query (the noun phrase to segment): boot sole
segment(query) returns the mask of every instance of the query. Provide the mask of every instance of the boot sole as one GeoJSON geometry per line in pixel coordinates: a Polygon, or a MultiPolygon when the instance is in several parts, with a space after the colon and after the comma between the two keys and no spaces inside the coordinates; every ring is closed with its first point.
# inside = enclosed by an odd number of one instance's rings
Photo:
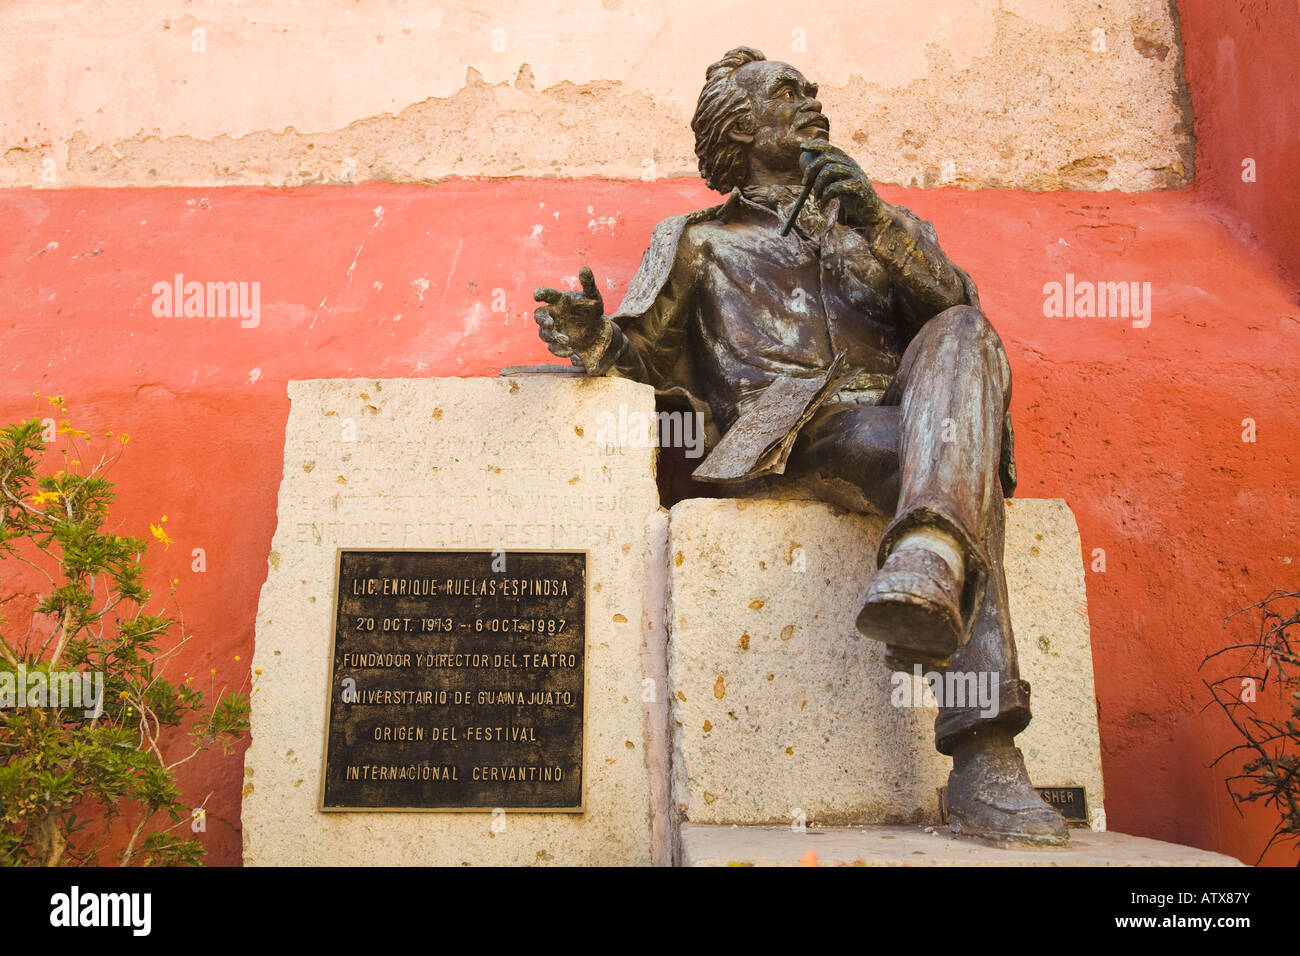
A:
{"type": "Polygon", "coordinates": [[[903,592],[885,592],[872,595],[856,617],[856,628],[862,636],[890,645],[905,654],[910,652],[927,661],[947,661],[958,648],[961,634],[960,621],[954,620],[948,610],[926,602],[918,602],[915,595],[903,592]]]}
{"type": "MultiPolygon", "coordinates": [[[[1068,842],[1068,829],[1057,815],[1057,823],[1044,832],[1020,828],[1000,829],[995,826],[980,826],[966,819],[962,811],[949,807],[949,828],[955,835],[994,846],[1023,845],[1050,847],[1065,846],[1068,842]]],[[[1037,815],[1045,822],[1049,820],[1036,813],[1036,808],[1029,815],[1037,815]]],[[[1008,822],[1022,818],[1018,815],[1010,815],[1008,822]]]]}

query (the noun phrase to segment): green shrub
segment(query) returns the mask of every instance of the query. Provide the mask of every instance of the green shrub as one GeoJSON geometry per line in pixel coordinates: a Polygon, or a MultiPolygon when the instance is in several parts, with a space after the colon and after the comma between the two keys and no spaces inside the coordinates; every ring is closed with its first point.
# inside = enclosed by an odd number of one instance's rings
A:
{"type": "MultiPolygon", "coordinates": [[[[175,780],[175,768],[216,743],[228,754],[248,729],[249,698],[245,693],[214,693],[210,708],[191,678],[174,684],[163,675],[167,664],[189,639],[181,620],[145,610],[152,594],[145,586],[144,539],[117,535],[104,530],[115,489],[106,476],[129,437],[105,435],[118,454],[104,453],[87,469],[89,436],[63,421],[56,427],[33,420],[0,428],[0,863],[7,865],[200,865],[204,847],[188,835],[204,811],[183,800],[175,780]],[[48,440],[63,435],[62,468],[50,473],[44,463],[48,440]],[[26,581],[39,580],[38,594],[10,589],[19,570],[26,581]],[[97,701],[69,697],[78,684],[83,688],[99,686],[97,701]],[[110,859],[100,859],[110,841],[120,844],[124,836],[127,844],[110,859]],[[128,834],[117,829],[127,810],[136,819],[128,834]],[[6,619],[7,610],[23,607],[18,627],[6,619]],[[167,757],[180,743],[184,756],[167,757]]],[[[150,528],[164,548],[171,543],[161,523],[150,528]]],[[[61,398],[48,401],[61,410],[61,398]]]]}

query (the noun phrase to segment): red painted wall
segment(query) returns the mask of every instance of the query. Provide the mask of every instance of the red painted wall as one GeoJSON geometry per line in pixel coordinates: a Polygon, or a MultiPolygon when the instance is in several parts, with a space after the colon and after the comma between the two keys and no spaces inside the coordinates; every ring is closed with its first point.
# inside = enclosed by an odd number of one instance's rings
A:
{"type": "MultiPolygon", "coordinates": [[[[530,321],[534,285],[559,282],[589,262],[616,305],[657,220],[716,201],[698,182],[510,181],[415,186],[369,184],[350,188],[0,191],[0,413],[6,421],[49,411],[31,392],[67,395],[71,422],[95,435],[126,430],[133,438],[116,472],[120,533],[143,534],[165,512],[174,545],[147,560],[160,590],[174,577],[193,641],[177,669],[238,684],[251,661],[256,606],[274,526],[290,378],[492,375],[504,365],[551,361],[530,321]],[[262,316],[257,328],[241,328],[239,318],[156,318],[152,287],[179,272],[192,280],[260,281],[262,316]],[[193,548],[206,549],[207,572],[190,571],[193,548]]],[[[1204,654],[1228,642],[1223,617],[1279,587],[1300,587],[1297,541],[1297,394],[1294,371],[1300,312],[1288,287],[1189,192],[1137,196],[885,189],[884,196],[934,220],[946,250],[972,273],[1011,356],[1022,497],[1065,497],[1079,518],[1085,555],[1105,548],[1107,571],[1087,576],[1110,827],[1114,829],[1219,850],[1253,862],[1274,821],[1259,809],[1239,818],[1223,794],[1224,771],[1207,765],[1234,741],[1207,703],[1195,668],[1204,654]],[[1152,282],[1153,318],[1145,330],[1124,319],[1046,319],[1042,286],[1069,273],[1080,280],[1152,282]],[[1240,440],[1246,417],[1257,421],[1258,442],[1240,440]]],[[[238,863],[242,765],[238,755],[197,760],[183,767],[182,783],[197,799],[212,789],[206,840],[213,863],[238,863]]],[[[1294,864],[1296,853],[1276,850],[1267,862],[1294,864]]]]}
{"type": "Polygon", "coordinates": [[[1178,0],[1187,76],[1194,108],[1197,142],[1196,189],[1229,212],[1286,271],[1295,289],[1300,290],[1300,5],[1292,0],[1178,0]],[[1243,181],[1243,160],[1255,160],[1255,182],[1243,181]]]}

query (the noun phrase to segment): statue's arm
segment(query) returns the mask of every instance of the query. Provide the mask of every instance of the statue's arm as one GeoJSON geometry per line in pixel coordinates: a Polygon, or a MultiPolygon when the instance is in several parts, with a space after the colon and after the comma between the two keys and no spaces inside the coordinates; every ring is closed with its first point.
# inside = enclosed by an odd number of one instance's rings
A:
{"type": "Polygon", "coordinates": [[[687,333],[687,320],[694,270],[689,234],[678,240],[666,275],[652,274],[655,259],[653,246],[643,259],[642,267],[632,282],[620,313],[605,320],[598,340],[588,349],[574,355],[571,362],[591,375],[615,375],[666,389],[679,384],[677,372],[687,333]]]}
{"type": "Polygon", "coordinates": [[[804,184],[816,194],[824,209],[831,199],[840,199],[842,220],[860,232],[868,241],[872,254],[888,269],[897,291],[902,319],[913,333],[932,316],[956,305],[977,305],[974,286],[966,275],[949,260],[940,247],[932,225],[919,219],[908,209],[885,202],[875,190],[861,166],[842,149],[822,140],[803,144],[804,184]]]}
{"type": "Polygon", "coordinates": [[[586,354],[575,355],[572,360],[574,365],[585,370],[588,375],[595,376],[611,374],[651,385],[653,377],[646,357],[648,350],[645,343],[633,344],[638,337],[635,330],[624,331],[613,319],[607,319],[603,329],[600,343],[586,354]]]}
{"type": "Polygon", "coordinates": [[[940,247],[932,224],[921,220],[906,208],[882,203],[882,220],[867,232],[872,254],[888,268],[900,296],[902,305],[917,327],[929,318],[956,305],[976,305],[974,287],[967,276],[952,263],[940,247]]]}

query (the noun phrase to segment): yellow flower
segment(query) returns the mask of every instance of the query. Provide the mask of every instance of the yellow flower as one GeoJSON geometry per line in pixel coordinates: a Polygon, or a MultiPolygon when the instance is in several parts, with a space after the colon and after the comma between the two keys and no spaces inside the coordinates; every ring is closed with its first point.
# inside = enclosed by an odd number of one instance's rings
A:
{"type": "Polygon", "coordinates": [[[172,585],[174,586],[179,584],[179,579],[177,578],[172,580],[172,585]]]}
{"type": "Polygon", "coordinates": [[[121,444],[125,445],[130,441],[130,437],[127,433],[123,433],[120,437],[121,444]]]}
{"type": "Polygon", "coordinates": [[[110,431],[106,431],[105,433],[105,437],[108,438],[112,438],[114,433],[110,431]]]}
{"type": "Polygon", "coordinates": [[[125,698],[129,697],[129,692],[124,690],[119,693],[119,698],[125,699],[125,698]]]}
{"type": "Polygon", "coordinates": [[[150,524],[150,530],[152,534],[158,541],[162,543],[165,551],[169,549],[172,540],[165,532],[160,525],[156,525],[150,524]]]}
{"type": "Polygon", "coordinates": [[[75,438],[81,438],[88,437],[88,433],[82,430],[76,429],[70,425],[69,421],[65,419],[60,422],[57,431],[60,434],[70,435],[75,438]]]}
{"type": "Polygon", "coordinates": [[[74,459],[75,460],[71,460],[70,465],[73,467],[80,467],[82,463],[78,460],[74,459]]]}
{"type": "Polygon", "coordinates": [[[62,494],[57,491],[41,491],[31,499],[33,503],[38,505],[43,504],[49,501],[57,501],[62,494]]]}
{"type": "Polygon", "coordinates": [[[40,397],[40,392],[38,391],[34,391],[34,396],[38,398],[40,397]]]}
{"type": "Polygon", "coordinates": [[[210,671],[211,676],[212,675],[215,675],[216,671],[213,667],[210,671]]]}
{"type": "Polygon", "coordinates": [[[65,401],[64,397],[56,395],[48,397],[47,401],[52,405],[57,406],[62,406],[65,401]]]}
{"type": "Polygon", "coordinates": [[[259,675],[263,674],[261,669],[257,669],[254,671],[255,675],[259,675]]]}
{"type": "Polygon", "coordinates": [[[237,663],[241,660],[240,655],[235,655],[234,659],[237,663]]]}

